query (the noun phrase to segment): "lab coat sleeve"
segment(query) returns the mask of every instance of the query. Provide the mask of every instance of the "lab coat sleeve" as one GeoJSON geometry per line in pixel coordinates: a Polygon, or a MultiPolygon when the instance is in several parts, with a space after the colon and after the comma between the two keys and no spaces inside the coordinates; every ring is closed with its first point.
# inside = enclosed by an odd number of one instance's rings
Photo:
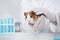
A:
{"type": "Polygon", "coordinates": [[[57,19],[55,14],[48,12],[43,13],[46,15],[50,22],[51,22],[56,25],[57,25],[57,19]]]}
{"type": "Polygon", "coordinates": [[[34,30],[37,32],[38,32],[44,28],[46,24],[46,20],[45,16],[42,15],[35,24],[34,26],[34,30]]]}

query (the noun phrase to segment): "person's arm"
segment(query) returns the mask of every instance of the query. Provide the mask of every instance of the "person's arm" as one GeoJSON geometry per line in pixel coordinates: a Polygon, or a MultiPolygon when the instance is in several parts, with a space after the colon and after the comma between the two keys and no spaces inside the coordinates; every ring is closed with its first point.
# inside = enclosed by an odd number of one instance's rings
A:
{"type": "Polygon", "coordinates": [[[37,21],[34,25],[34,29],[37,33],[38,30],[39,33],[42,29],[43,31],[43,27],[44,28],[46,23],[46,19],[45,16],[42,15],[37,21]]]}
{"type": "Polygon", "coordinates": [[[45,12],[47,13],[43,13],[46,15],[50,22],[54,23],[53,24],[57,25],[57,19],[55,14],[49,12],[45,12]]]}

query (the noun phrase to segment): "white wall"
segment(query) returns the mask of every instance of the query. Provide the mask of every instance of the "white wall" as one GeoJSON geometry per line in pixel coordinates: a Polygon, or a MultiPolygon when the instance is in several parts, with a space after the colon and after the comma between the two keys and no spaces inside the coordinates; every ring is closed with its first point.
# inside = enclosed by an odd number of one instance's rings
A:
{"type": "Polygon", "coordinates": [[[0,0],[0,18],[12,18],[10,17],[20,20],[20,0],[0,0]]]}
{"type": "Polygon", "coordinates": [[[33,8],[35,8],[39,7],[40,8],[44,8],[52,12],[54,12],[57,11],[55,12],[60,11],[59,8],[60,10],[60,5],[59,4],[60,0],[30,0],[32,1],[28,0],[22,0],[22,6],[24,9],[24,11],[29,10],[33,8]]]}
{"type": "Polygon", "coordinates": [[[24,18],[23,20],[24,16],[24,13],[23,15],[24,11],[29,10],[33,8],[39,8],[37,7],[42,8],[44,8],[55,14],[56,12],[57,14],[60,10],[60,6],[59,3],[60,5],[60,0],[0,0],[0,18],[3,18],[12,17],[19,21],[24,22],[24,18]]]}

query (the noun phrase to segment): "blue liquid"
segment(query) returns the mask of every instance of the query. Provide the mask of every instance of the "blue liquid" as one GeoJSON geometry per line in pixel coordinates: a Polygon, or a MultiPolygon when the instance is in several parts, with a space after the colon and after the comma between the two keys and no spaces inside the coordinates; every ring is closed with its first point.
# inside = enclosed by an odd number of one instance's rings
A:
{"type": "Polygon", "coordinates": [[[0,24],[3,24],[1,25],[0,26],[0,33],[12,32],[14,32],[14,24],[13,26],[14,22],[14,19],[13,18],[10,18],[6,19],[0,19],[0,24]],[[7,24],[6,25],[6,23],[7,23],[7,24]]]}
{"type": "Polygon", "coordinates": [[[11,25],[11,32],[14,32],[14,25],[11,25]]]}
{"type": "Polygon", "coordinates": [[[54,38],[54,40],[60,40],[60,38],[54,38]]]}
{"type": "Polygon", "coordinates": [[[8,24],[10,24],[11,19],[9,17],[7,21],[8,21],[8,24]]]}
{"type": "Polygon", "coordinates": [[[3,27],[3,31],[5,34],[6,30],[6,25],[4,25],[3,27]]]}
{"type": "Polygon", "coordinates": [[[6,24],[6,19],[4,19],[3,22],[3,24],[6,24]]]}
{"type": "Polygon", "coordinates": [[[9,24],[8,27],[8,32],[10,32],[10,28],[11,29],[9,24]]]}
{"type": "Polygon", "coordinates": [[[14,23],[14,19],[12,17],[11,19],[11,24],[13,24],[14,23]]]}
{"type": "Polygon", "coordinates": [[[1,33],[3,33],[3,25],[1,25],[1,33]]]}
{"type": "Polygon", "coordinates": [[[0,24],[3,24],[3,20],[0,20],[0,24]]]}

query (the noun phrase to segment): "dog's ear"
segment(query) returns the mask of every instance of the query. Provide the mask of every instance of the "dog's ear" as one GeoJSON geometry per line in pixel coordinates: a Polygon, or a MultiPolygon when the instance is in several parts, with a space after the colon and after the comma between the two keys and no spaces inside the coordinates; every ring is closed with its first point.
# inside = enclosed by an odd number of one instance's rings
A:
{"type": "Polygon", "coordinates": [[[25,12],[24,11],[25,21],[27,17],[27,13],[25,12]]]}
{"type": "Polygon", "coordinates": [[[27,14],[28,13],[24,12],[24,16],[27,16],[27,14]]]}
{"type": "Polygon", "coordinates": [[[31,10],[32,15],[36,15],[36,12],[32,11],[31,10]]]}

